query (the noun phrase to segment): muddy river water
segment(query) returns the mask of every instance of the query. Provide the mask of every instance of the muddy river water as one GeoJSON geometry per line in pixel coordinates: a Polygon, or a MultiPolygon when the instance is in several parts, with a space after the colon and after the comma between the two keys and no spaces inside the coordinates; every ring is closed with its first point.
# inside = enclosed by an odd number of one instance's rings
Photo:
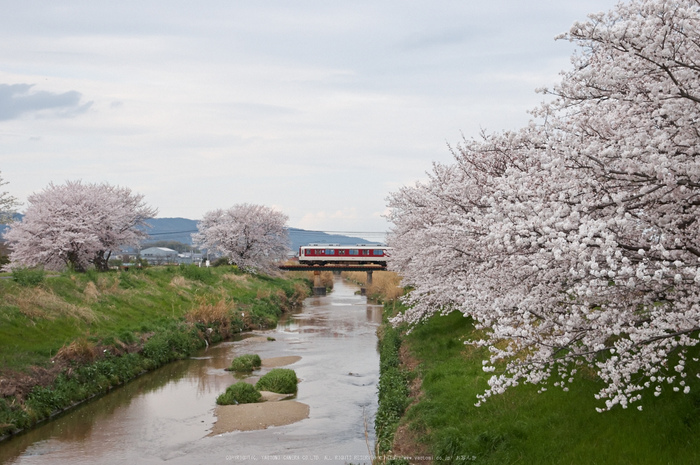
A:
{"type": "MultiPolygon", "coordinates": [[[[369,448],[373,448],[379,359],[376,347],[376,330],[381,320],[381,306],[367,303],[366,298],[355,294],[358,288],[336,277],[334,291],[327,296],[306,298],[303,308],[282,321],[275,330],[250,333],[240,340],[218,344],[190,359],[176,362],[143,376],[36,429],[0,444],[0,463],[21,464],[163,464],[288,463],[370,463],[369,448]],[[292,424],[251,431],[234,431],[213,435],[217,396],[238,380],[225,369],[233,358],[244,353],[258,353],[263,359],[297,356],[301,359],[285,367],[294,369],[301,381],[294,401],[308,405],[308,417],[292,424]]],[[[264,374],[269,368],[264,368],[257,375],[264,374]]]]}

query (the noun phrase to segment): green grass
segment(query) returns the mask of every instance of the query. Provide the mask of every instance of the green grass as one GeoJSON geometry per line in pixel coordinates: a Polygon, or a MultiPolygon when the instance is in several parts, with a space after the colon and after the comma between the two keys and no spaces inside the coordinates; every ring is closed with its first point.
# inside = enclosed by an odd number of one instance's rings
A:
{"type": "Polygon", "coordinates": [[[256,388],[260,390],[268,391],[283,394],[295,394],[297,391],[297,386],[298,380],[295,371],[291,369],[275,368],[260,378],[256,384],[256,388]]]}
{"type": "Polygon", "coordinates": [[[233,359],[233,360],[229,368],[227,368],[228,371],[241,372],[251,372],[256,369],[260,368],[262,363],[261,358],[256,354],[244,354],[233,359]]]}
{"type": "Polygon", "coordinates": [[[273,325],[281,314],[299,303],[309,292],[309,282],[240,273],[231,267],[204,269],[193,267],[167,267],[104,273],[63,273],[38,279],[38,275],[24,274],[20,280],[0,279],[0,377],[11,382],[18,373],[36,373],[35,367],[51,368],[68,364],[51,385],[37,385],[27,396],[0,398],[0,435],[27,428],[54,413],[129,380],[138,374],[188,356],[208,342],[215,342],[237,332],[273,325]]]}
{"type": "Polygon", "coordinates": [[[228,387],[226,391],[217,398],[216,403],[220,405],[234,405],[246,403],[253,403],[260,402],[262,395],[256,387],[241,380],[240,382],[228,387]]]}
{"type": "Polygon", "coordinates": [[[380,376],[378,388],[378,408],[375,419],[376,444],[375,448],[378,455],[386,455],[391,451],[393,439],[400,420],[409,402],[408,374],[400,368],[399,350],[401,343],[401,339],[399,331],[387,324],[386,319],[379,338],[378,349],[380,356],[380,376]]]}
{"type": "Polygon", "coordinates": [[[43,269],[19,268],[15,268],[11,274],[14,281],[19,284],[23,286],[35,286],[41,283],[45,278],[45,273],[43,269]]]}
{"type": "Polygon", "coordinates": [[[648,391],[642,402],[643,410],[617,408],[609,412],[599,413],[594,409],[602,405],[593,397],[602,385],[592,377],[579,376],[567,393],[556,387],[549,387],[545,393],[537,394],[538,388],[530,385],[518,386],[490,399],[480,407],[475,407],[476,395],[485,391],[488,374],[481,369],[485,352],[463,346],[461,341],[473,332],[471,321],[457,313],[446,316],[436,316],[413,330],[404,340],[411,352],[422,363],[417,373],[422,379],[422,396],[419,402],[409,408],[403,419],[435,457],[442,457],[440,463],[513,464],[693,464],[700,463],[700,383],[693,373],[690,377],[691,394],[666,392],[658,398],[648,391]]]}
{"type": "Polygon", "coordinates": [[[193,267],[150,268],[125,272],[91,273],[66,273],[53,277],[48,277],[35,286],[21,285],[9,279],[0,279],[0,365],[4,369],[24,370],[30,365],[46,365],[61,347],[80,337],[87,337],[96,342],[122,340],[125,334],[133,334],[136,338],[184,318],[189,311],[205,302],[215,302],[224,298],[234,310],[231,316],[238,331],[273,326],[281,314],[293,305],[293,301],[302,295],[305,285],[297,281],[236,273],[229,267],[201,269],[193,267]]]}

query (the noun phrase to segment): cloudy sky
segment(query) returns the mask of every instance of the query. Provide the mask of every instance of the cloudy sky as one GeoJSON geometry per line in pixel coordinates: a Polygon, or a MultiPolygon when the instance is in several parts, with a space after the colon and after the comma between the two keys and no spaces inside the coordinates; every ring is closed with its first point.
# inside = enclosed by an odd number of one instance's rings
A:
{"type": "Polygon", "coordinates": [[[449,144],[456,145],[463,137],[521,127],[529,120],[528,111],[544,98],[534,90],[557,83],[559,71],[568,69],[574,45],[553,38],[590,13],[610,10],[614,0],[488,0],[372,1],[294,0],[265,1],[205,0],[198,2],[174,0],[71,1],[0,0],[0,171],[8,192],[26,204],[27,196],[53,183],[78,180],[126,186],[145,196],[146,203],[159,209],[159,217],[201,218],[206,211],[246,202],[272,206],[287,214],[292,227],[329,231],[382,232],[391,227],[384,218],[388,193],[424,178],[433,161],[450,162],[449,144]]]}

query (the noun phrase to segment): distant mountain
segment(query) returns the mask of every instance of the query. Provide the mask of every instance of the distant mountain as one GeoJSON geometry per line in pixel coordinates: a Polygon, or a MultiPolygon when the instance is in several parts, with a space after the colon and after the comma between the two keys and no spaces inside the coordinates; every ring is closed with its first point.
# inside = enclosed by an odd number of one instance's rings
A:
{"type": "Polygon", "coordinates": [[[183,218],[153,218],[146,221],[151,226],[145,230],[149,235],[149,239],[144,242],[162,240],[175,241],[187,244],[192,244],[191,234],[197,232],[197,221],[183,218]]]}
{"type": "MultiPolygon", "coordinates": [[[[0,224],[0,240],[2,240],[2,234],[7,230],[8,226],[4,224],[0,224]]],[[[23,215],[18,213],[14,213],[12,216],[14,221],[20,221],[23,217],[23,215]]]]}
{"type": "Polygon", "coordinates": [[[289,228],[289,234],[292,250],[298,250],[299,247],[303,245],[314,244],[336,244],[345,245],[366,244],[370,245],[379,244],[379,242],[373,241],[369,241],[365,239],[337,234],[330,234],[319,231],[313,231],[294,228],[289,228]]]}
{"type": "MultiPolygon", "coordinates": [[[[192,244],[191,234],[197,231],[197,221],[183,218],[154,218],[146,221],[151,227],[147,231],[152,241],[169,240],[180,242],[187,244],[192,244]]],[[[312,231],[295,228],[289,228],[290,247],[295,252],[300,246],[313,243],[326,244],[331,244],[352,245],[360,243],[369,244],[378,244],[377,242],[369,241],[354,237],[336,234],[330,234],[319,231],[312,231]]]]}
{"type": "MultiPolygon", "coordinates": [[[[192,243],[191,234],[197,231],[197,221],[179,217],[177,218],[153,218],[146,221],[152,227],[145,229],[149,235],[149,239],[143,242],[146,246],[148,242],[163,241],[175,241],[191,245],[192,243]]],[[[289,228],[290,247],[292,251],[296,251],[300,246],[310,244],[329,244],[354,245],[359,243],[368,244],[378,244],[378,242],[337,234],[330,234],[319,231],[313,231],[294,228],[289,228]]],[[[0,225],[0,236],[6,228],[6,225],[0,225]]],[[[21,220],[21,215],[16,215],[16,220],[21,220]]]]}

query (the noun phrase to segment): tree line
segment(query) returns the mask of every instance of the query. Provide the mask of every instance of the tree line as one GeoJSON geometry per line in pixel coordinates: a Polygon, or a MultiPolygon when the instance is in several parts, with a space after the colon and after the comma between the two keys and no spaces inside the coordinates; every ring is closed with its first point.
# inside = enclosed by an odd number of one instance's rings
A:
{"type": "MultiPolygon", "coordinates": [[[[68,181],[62,185],[50,184],[43,191],[28,196],[28,205],[21,221],[11,222],[3,237],[9,250],[9,267],[42,267],[46,269],[59,270],[67,268],[80,272],[93,268],[99,271],[108,271],[110,256],[122,247],[137,246],[148,237],[146,220],[155,216],[158,210],[144,203],[143,195],[133,192],[128,188],[103,183],[99,184],[68,181]]],[[[228,262],[248,271],[271,273],[277,261],[284,258],[288,249],[287,216],[268,207],[248,204],[237,204],[226,210],[215,210],[206,213],[193,237],[195,245],[221,254],[228,262]]],[[[7,192],[1,192],[0,197],[0,212],[4,212],[3,223],[7,223],[19,202],[7,192]]],[[[7,184],[0,178],[0,186],[7,184]]]]}

